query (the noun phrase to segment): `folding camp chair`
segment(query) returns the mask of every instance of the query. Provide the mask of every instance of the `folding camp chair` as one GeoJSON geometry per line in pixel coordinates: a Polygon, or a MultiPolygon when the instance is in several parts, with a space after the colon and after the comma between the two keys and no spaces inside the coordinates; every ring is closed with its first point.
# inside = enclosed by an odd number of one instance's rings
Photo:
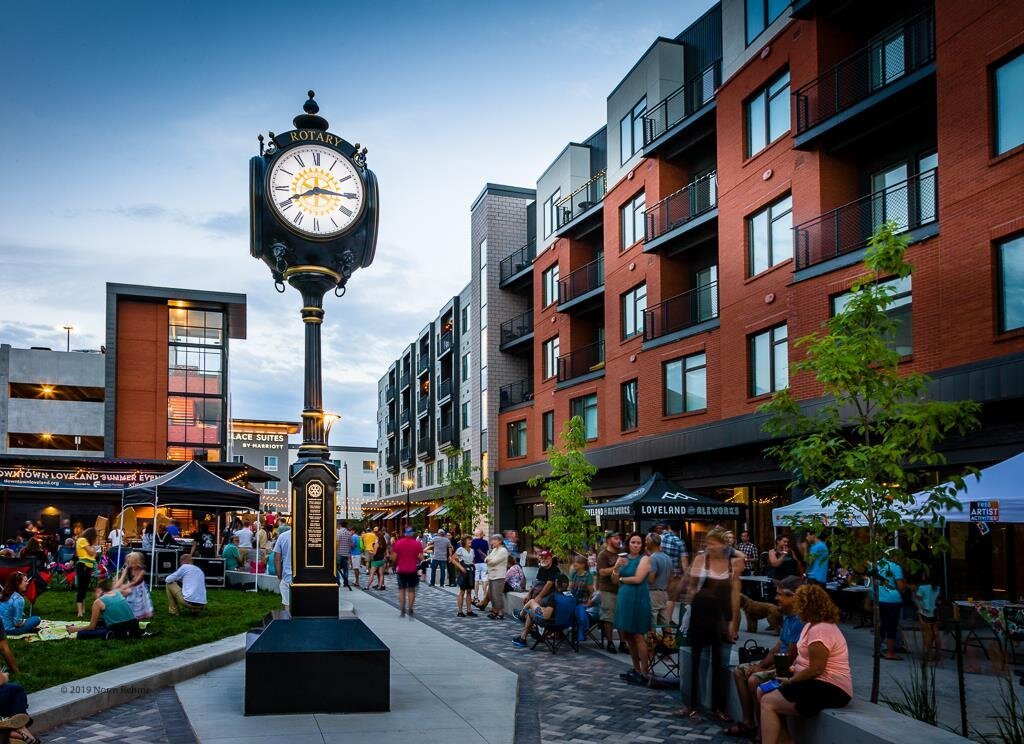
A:
{"type": "Polygon", "coordinates": [[[554,656],[563,645],[568,644],[577,654],[580,649],[576,633],[576,625],[575,621],[569,626],[557,626],[551,623],[536,623],[533,631],[534,643],[530,650],[536,649],[542,643],[554,656]]]}
{"type": "Polygon", "coordinates": [[[663,679],[673,680],[677,683],[679,679],[679,627],[673,624],[655,626],[647,637],[652,659],[649,668],[650,676],[663,679]]]}

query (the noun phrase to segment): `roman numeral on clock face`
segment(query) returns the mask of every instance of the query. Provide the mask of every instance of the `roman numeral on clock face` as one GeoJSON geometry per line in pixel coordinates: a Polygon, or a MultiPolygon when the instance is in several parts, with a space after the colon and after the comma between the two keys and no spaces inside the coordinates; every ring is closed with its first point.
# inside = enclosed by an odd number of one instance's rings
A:
{"type": "Polygon", "coordinates": [[[301,226],[304,216],[304,214],[300,211],[296,213],[293,219],[293,223],[298,226],[301,226]]]}
{"type": "Polygon", "coordinates": [[[298,154],[294,154],[294,158],[298,163],[300,167],[304,167],[304,162],[298,154]]]}
{"type": "Polygon", "coordinates": [[[315,150],[312,154],[313,161],[315,166],[320,166],[321,160],[321,154],[315,150]]]}
{"type": "Polygon", "coordinates": [[[285,192],[289,191],[289,187],[287,186],[275,186],[274,189],[276,191],[281,191],[285,192]]]}
{"type": "Polygon", "coordinates": [[[346,215],[346,217],[352,217],[353,212],[343,205],[339,205],[338,210],[339,211],[346,215]]]}
{"type": "Polygon", "coordinates": [[[313,228],[314,232],[318,232],[319,230],[319,222],[317,218],[314,218],[313,228]]]}
{"type": "Polygon", "coordinates": [[[283,200],[285,201],[278,202],[278,206],[280,207],[282,211],[286,211],[293,206],[293,202],[289,199],[283,200]]]}

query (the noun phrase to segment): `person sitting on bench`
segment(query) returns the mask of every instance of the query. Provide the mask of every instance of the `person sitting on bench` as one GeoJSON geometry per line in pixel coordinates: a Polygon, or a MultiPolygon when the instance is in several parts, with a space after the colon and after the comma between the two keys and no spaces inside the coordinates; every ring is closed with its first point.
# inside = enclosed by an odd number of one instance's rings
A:
{"type": "Polygon", "coordinates": [[[526,648],[527,639],[536,626],[540,627],[540,634],[547,630],[560,632],[569,629],[573,623],[576,604],[576,600],[570,595],[566,594],[569,584],[568,578],[563,574],[557,577],[556,584],[556,590],[543,599],[542,605],[530,611],[523,611],[524,628],[520,635],[513,638],[513,645],[519,648],[526,648]]]}
{"type": "Polygon", "coordinates": [[[107,579],[98,582],[95,592],[95,599],[92,605],[90,623],[86,626],[77,626],[69,625],[67,629],[68,633],[77,632],[78,640],[117,638],[137,638],[143,635],[131,607],[119,589],[114,589],[114,581],[107,579]]]}

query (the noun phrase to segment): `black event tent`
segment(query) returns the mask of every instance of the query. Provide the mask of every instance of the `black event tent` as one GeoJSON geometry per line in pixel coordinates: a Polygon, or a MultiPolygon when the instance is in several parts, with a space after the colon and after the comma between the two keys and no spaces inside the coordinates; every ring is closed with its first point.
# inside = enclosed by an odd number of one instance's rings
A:
{"type": "Polygon", "coordinates": [[[155,479],[124,489],[124,506],[151,505],[158,503],[168,506],[191,507],[206,509],[236,509],[259,510],[260,495],[223,479],[209,471],[198,462],[191,460],[180,467],[155,479]]]}
{"type": "Polygon", "coordinates": [[[720,519],[741,518],[745,504],[727,503],[683,489],[659,473],[655,473],[642,485],[628,494],[608,502],[586,505],[585,509],[594,517],[624,518],[636,521],[664,518],[668,519],[698,521],[716,521],[720,519]]]}

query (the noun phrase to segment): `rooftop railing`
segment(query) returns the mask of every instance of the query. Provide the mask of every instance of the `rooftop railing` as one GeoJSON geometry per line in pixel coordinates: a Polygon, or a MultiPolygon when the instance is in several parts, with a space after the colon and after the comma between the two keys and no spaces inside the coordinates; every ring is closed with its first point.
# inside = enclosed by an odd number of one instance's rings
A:
{"type": "Polygon", "coordinates": [[[697,179],[648,208],[645,215],[646,225],[645,241],[650,241],[679,227],[709,211],[717,206],[717,172],[713,171],[697,179]]]}
{"type": "Polygon", "coordinates": [[[593,261],[575,270],[559,282],[559,303],[565,303],[601,286],[604,284],[604,264],[603,255],[593,261]]]}
{"type": "Polygon", "coordinates": [[[795,268],[799,270],[854,251],[866,246],[872,234],[886,221],[895,221],[899,233],[913,230],[937,221],[937,170],[931,169],[818,216],[794,227],[795,251],[795,268]]]}
{"type": "Polygon", "coordinates": [[[838,114],[871,95],[891,85],[935,59],[934,12],[929,9],[910,18],[887,34],[851,55],[817,78],[794,92],[797,118],[796,129],[798,135],[838,114]]]}
{"type": "Polygon", "coordinates": [[[604,197],[606,189],[606,171],[600,171],[584,184],[571,193],[568,197],[556,203],[557,229],[559,229],[600,203],[604,197]]]}
{"type": "Polygon", "coordinates": [[[656,339],[688,328],[718,317],[718,285],[717,281],[691,289],[647,309],[645,314],[644,337],[645,341],[656,339]]]}
{"type": "Polygon", "coordinates": [[[501,260],[499,266],[499,282],[504,282],[529,267],[536,256],[536,239],[534,239],[501,260]]]}
{"type": "Polygon", "coordinates": [[[715,92],[721,83],[721,60],[716,61],[687,81],[648,111],[643,118],[644,136],[644,146],[648,145],[674,126],[688,117],[714,99],[715,92]]]}

